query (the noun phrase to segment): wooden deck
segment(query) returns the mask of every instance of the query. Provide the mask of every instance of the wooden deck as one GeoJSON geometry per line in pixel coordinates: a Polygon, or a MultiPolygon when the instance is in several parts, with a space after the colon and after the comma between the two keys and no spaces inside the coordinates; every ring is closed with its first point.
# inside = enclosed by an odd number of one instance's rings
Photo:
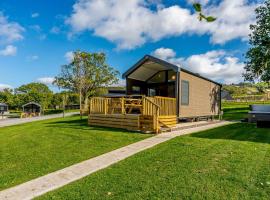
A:
{"type": "Polygon", "coordinates": [[[128,96],[126,97],[109,98],[101,97],[95,97],[90,99],[89,114],[89,125],[92,125],[108,127],[121,128],[129,130],[148,132],[152,132],[159,133],[162,127],[169,128],[173,127],[177,124],[176,109],[176,98],[160,97],[144,97],[136,98],[132,96],[128,96]]]}

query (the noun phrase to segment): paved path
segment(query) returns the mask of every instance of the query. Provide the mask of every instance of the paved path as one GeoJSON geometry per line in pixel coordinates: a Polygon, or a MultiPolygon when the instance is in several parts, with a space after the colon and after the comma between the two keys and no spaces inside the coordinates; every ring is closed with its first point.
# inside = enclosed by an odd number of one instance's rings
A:
{"type": "Polygon", "coordinates": [[[169,140],[178,136],[184,135],[217,127],[226,125],[232,123],[224,121],[219,123],[212,124],[199,127],[191,128],[179,131],[164,133],[152,137],[129,145],[121,148],[90,159],[82,162],[60,170],[46,175],[32,180],[11,188],[4,190],[0,192],[0,200],[24,200],[31,199],[61,187],[65,185],[89,175],[97,171],[107,167],[137,153],[169,140]]]}
{"type": "MultiPolygon", "coordinates": [[[[62,112],[61,114],[54,114],[37,117],[27,118],[20,118],[6,119],[0,120],[0,127],[10,126],[20,124],[36,121],[39,121],[48,119],[59,118],[63,116],[62,112]]],[[[77,114],[79,114],[79,112],[71,112],[69,113],[65,113],[65,116],[69,116],[77,114]]]]}

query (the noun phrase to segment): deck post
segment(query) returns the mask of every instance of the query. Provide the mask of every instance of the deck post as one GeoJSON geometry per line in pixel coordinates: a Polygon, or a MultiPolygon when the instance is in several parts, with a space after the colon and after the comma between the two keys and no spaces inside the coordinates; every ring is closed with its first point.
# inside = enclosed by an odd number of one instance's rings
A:
{"type": "Polygon", "coordinates": [[[104,101],[104,114],[107,115],[107,98],[105,98],[104,101]]]}
{"type": "Polygon", "coordinates": [[[121,97],[121,114],[125,114],[125,110],[124,106],[125,102],[124,101],[124,97],[121,97]]]}
{"type": "Polygon", "coordinates": [[[159,112],[160,108],[158,107],[157,107],[155,119],[156,133],[160,132],[159,131],[159,112]]]}
{"type": "Polygon", "coordinates": [[[91,114],[92,106],[92,100],[94,99],[90,98],[90,100],[89,105],[90,103],[89,110],[89,114],[91,114]]]}

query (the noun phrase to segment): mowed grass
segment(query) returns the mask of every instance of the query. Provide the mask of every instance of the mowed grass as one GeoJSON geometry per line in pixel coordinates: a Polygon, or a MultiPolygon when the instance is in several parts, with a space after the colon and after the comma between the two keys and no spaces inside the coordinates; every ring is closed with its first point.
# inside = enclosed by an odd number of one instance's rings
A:
{"type": "Polygon", "coordinates": [[[269,105],[270,103],[270,101],[255,101],[253,102],[222,102],[223,117],[224,120],[240,120],[244,119],[248,117],[248,113],[250,110],[249,105],[256,104],[262,104],[269,105]]]}
{"type": "Polygon", "coordinates": [[[87,126],[87,119],[80,120],[78,115],[74,117],[70,117],[29,123],[21,125],[0,128],[0,190],[25,182],[32,179],[71,165],[90,158],[94,157],[137,141],[141,140],[150,136],[151,135],[137,133],[114,129],[91,127],[87,126]]]}
{"type": "Polygon", "coordinates": [[[245,107],[235,107],[233,108],[223,108],[223,117],[221,117],[225,120],[242,120],[246,118],[248,118],[248,112],[250,111],[248,107],[247,108],[245,107]]]}
{"type": "Polygon", "coordinates": [[[179,137],[140,153],[116,164],[57,190],[46,194],[38,198],[41,199],[117,199],[212,199],[256,199],[260,200],[265,199],[269,199],[270,195],[270,129],[257,129],[254,124],[249,124],[239,123],[180,137],[179,137]]]}

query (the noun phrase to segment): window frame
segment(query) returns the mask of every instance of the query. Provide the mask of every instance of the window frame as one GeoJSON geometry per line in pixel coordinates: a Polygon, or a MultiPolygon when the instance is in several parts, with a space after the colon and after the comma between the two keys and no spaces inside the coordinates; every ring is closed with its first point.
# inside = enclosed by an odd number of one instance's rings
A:
{"type": "Polygon", "coordinates": [[[181,80],[181,105],[189,105],[190,90],[190,86],[189,81],[185,80],[181,80]],[[184,84],[183,83],[187,84],[187,102],[183,102],[183,86],[184,84]]]}

